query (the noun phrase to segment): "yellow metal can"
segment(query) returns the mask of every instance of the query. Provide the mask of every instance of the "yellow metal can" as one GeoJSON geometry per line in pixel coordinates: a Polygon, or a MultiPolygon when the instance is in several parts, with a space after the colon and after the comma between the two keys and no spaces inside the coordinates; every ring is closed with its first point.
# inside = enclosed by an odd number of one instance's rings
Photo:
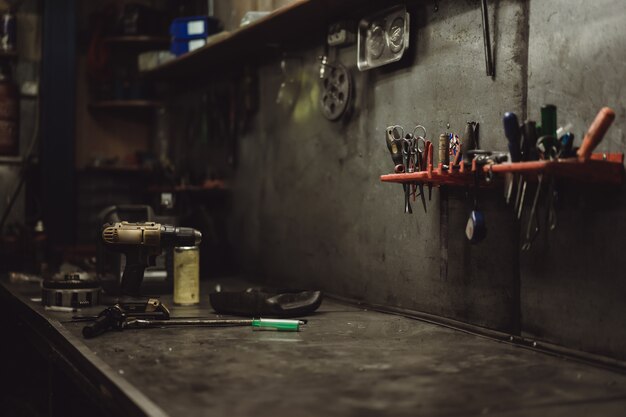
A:
{"type": "Polygon", "coordinates": [[[198,246],[192,246],[188,247],[174,247],[173,265],[174,279],[173,300],[175,304],[182,305],[191,305],[198,304],[200,300],[199,267],[199,250],[198,246]]]}

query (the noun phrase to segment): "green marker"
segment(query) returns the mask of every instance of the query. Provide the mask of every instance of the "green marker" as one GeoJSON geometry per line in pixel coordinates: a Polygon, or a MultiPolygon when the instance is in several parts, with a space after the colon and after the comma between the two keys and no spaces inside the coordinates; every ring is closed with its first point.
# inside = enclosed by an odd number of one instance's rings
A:
{"type": "Polygon", "coordinates": [[[299,325],[307,323],[302,320],[276,319],[253,319],[251,324],[253,328],[264,329],[268,329],[282,331],[292,331],[296,332],[299,331],[299,325]]]}

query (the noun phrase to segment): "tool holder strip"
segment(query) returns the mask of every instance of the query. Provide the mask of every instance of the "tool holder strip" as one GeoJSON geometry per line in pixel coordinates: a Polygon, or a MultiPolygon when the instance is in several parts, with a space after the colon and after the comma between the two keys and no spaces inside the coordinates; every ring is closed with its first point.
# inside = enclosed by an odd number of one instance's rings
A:
{"type": "MultiPolygon", "coordinates": [[[[484,173],[503,174],[509,173],[514,174],[521,174],[533,178],[542,173],[589,183],[607,183],[619,185],[623,182],[624,166],[624,153],[593,153],[588,161],[582,161],[578,158],[573,158],[507,163],[483,166],[484,173]]],[[[442,185],[463,186],[474,185],[474,173],[477,168],[474,160],[471,169],[467,169],[463,163],[446,170],[441,163],[435,169],[431,163],[426,170],[410,173],[399,173],[380,175],[381,182],[400,183],[419,183],[430,184],[437,187],[442,185]]],[[[483,178],[480,185],[491,185],[494,181],[488,182],[483,178]]]]}

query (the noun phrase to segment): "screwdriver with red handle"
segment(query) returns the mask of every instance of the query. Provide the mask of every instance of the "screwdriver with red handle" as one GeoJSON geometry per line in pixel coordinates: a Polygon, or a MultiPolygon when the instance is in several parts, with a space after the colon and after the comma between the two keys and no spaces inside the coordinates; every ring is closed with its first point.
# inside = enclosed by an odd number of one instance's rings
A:
{"type": "Polygon", "coordinates": [[[604,107],[599,111],[584,137],[581,145],[577,152],[577,156],[581,162],[585,162],[590,158],[591,154],[603,138],[611,124],[612,124],[615,118],[615,112],[608,107],[604,107]]]}

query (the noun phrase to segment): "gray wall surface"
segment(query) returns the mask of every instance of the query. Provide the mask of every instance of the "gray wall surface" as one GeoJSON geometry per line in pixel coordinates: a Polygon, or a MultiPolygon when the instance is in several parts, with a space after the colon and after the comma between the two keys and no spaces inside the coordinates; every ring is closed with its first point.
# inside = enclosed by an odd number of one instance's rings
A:
{"type": "Polygon", "coordinates": [[[559,108],[559,124],[572,123],[578,140],[601,106],[610,105],[619,116],[599,150],[623,153],[626,110],[622,84],[626,68],[625,9],[621,1],[489,1],[496,66],[496,78],[486,77],[479,1],[419,2],[411,16],[412,48],[400,64],[359,73],[356,67],[356,47],[341,49],[339,60],[353,72],[356,93],[352,115],[336,123],[325,120],[318,108],[317,57],[324,52],[321,43],[290,53],[301,61],[294,69],[300,87],[296,105],[290,109],[275,103],[282,78],[278,59],[259,68],[260,107],[252,130],[240,140],[240,164],[234,183],[232,234],[242,268],[252,274],[295,287],[320,288],[330,292],[370,302],[423,311],[495,329],[517,333],[626,360],[626,340],[623,301],[626,285],[620,277],[626,268],[619,235],[624,228],[623,190],[563,185],[558,230],[549,234],[544,231],[530,252],[520,253],[520,226],[503,202],[501,189],[481,192],[481,206],[487,216],[488,236],[480,245],[469,245],[464,235],[465,222],[472,207],[464,189],[433,190],[426,214],[416,200],[413,215],[403,215],[403,197],[400,185],[380,183],[379,176],[393,169],[384,141],[384,128],[391,124],[424,125],[435,144],[439,133],[450,131],[461,134],[466,120],[480,121],[482,149],[506,150],[506,142],[502,130],[502,114],[508,110],[538,120],[540,105],[551,102],[559,108]]]}
{"type": "MultiPolygon", "coordinates": [[[[581,349],[626,359],[626,325],[624,301],[626,294],[624,243],[624,232],[626,224],[626,190],[593,186],[571,187],[562,192],[565,200],[559,210],[559,227],[554,233],[543,234],[533,250],[521,256],[522,323],[525,334],[581,349]]],[[[537,117],[542,103],[551,102],[559,107],[559,124],[572,123],[574,133],[580,138],[601,107],[608,106],[616,111],[616,119],[597,150],[601,152],[626,152],[626,89],[624,85],[626,74],[626,5],[621,0],[583,1],[532,1],[530,5],[528,112],[531,117],[537,117]]]]}
{"type": "Polygon", "coordinates": [[[351,70],[355,81],[355,105],[351,117],[335,123],[324,119],[318,107],[318,56],[324,52],[321,45],[292,53],[300,58],[299,78],[301,83],[297,104],[290,110],[274,103],[282,78],[278,61],[260,68],[260,109],[253,132],[241,140],[241,165],[238,171],[234,198],[236,235],[240,243],[242,264],[252,273],[261,271],[267,278],[294,286],[319,287],[334,293],[378,303],[419,310],[498,329],[515,331],[518,326],[518,267],[517,230],[510,211],[505,209],[500,193],[483,193],[489,226],[488,237],[480,246],[470,246],[463,233],[471,205],[463,190],[450,190],[444,199],[435,188],[426,214],[417,200],[412,216],[403,214],[403,193],[400,185],[380,183],[379,176],[394,168],[384,142],[384,132],[387,125],[400,124],[411,130],[418,122],[426,127],[430,139],[436,143],[439,134],[449,130],[462,135],[466,120],[480,121],[482,147],[490,149],[507,149],[501,133],[501,116],[506,111],[524,112],[525,3],[505,0],[490,8],[494,34],[497,77],[493,79],[485,75],[480,3],[443,1],[418,4],[412,17],[413,46],[402,64],[361,72],[356,68],[356,46],[340,50],[340,61],[351,70]]]}

